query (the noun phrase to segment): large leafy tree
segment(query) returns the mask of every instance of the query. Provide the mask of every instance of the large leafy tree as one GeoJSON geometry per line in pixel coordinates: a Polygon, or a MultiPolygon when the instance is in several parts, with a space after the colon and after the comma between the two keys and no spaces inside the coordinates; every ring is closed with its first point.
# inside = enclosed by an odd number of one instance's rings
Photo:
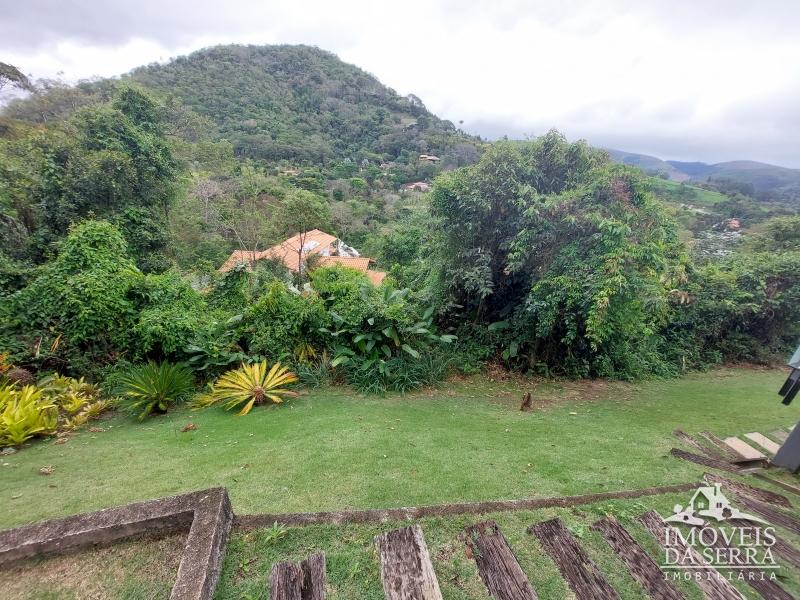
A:
{"type": "Polygon", "coordinates": [[[573,374],[629,377],[660,367],[656,353],[659,325],[666,316],[668,290],[681,275],[680,247],[674,236],[674,229],[633,169],[612,165],[606,155],[581,142],[569,144],[558,132],[553,132],[532,142],[502,142],[494,145],[477,164],[438,178],[433,189],[431,207],[435,231],[432,285],[447,318],[456,323],[472,322],[495,333],[505,359],[573,374]]]}

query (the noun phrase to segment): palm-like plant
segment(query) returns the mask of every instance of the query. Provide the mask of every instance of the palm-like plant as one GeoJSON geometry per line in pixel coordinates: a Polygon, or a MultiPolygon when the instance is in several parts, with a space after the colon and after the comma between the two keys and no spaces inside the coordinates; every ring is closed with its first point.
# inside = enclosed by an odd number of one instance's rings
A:
{"type": "Polygon", "coordinates": [[[274,403],[282,403],[285,397],[295,397],[297,393],[287,389],[283,386],[296,382],[299,378],[278,362],[269,369],[266,361],[249,365],[242,364],[240,368],[226,372],[212,385],[209,391],[198,399],[195,407],[200,408],[221,403],[228,410],[244,405],[238,414],[245,415],[249,413],[254,406],[263,404],[269,400],[274,403]]]}
{"type": "Polygon", "coordinates": [[[140,421],[153,412],[164,413],[168,411],[169,406],[189,395],[194,390],[194,382],[192,373],[185,365],[166,362],[158,363],[150,362],[129,369],[119,378],[116,392],[120,397],[120,405],[128,410],[138,413],[140,421]]]}

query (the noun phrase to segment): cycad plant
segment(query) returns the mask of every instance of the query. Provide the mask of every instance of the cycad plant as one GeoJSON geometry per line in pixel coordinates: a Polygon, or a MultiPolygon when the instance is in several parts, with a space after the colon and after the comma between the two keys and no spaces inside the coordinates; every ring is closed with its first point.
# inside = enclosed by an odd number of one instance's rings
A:
{"type": "Polygon", "coordinates": [[[148,362],[149,363],[130,368],[119,378],[116,392],[120,397],[120,406],[132,412],[137,413],[141,421],[153,412],[165,413],[171,405],[183,399],[194,390],[194,382],[192,373],[184,364],[164,362],[160,363],[148,362]]]}
{"type": "Polygon", "coordinates": [[[240,368],[226,372],[212,385],[209,391],[198,399],[196,407],[201,408],[221,403],[228,410],[244,405],[238,414],[247,415],[255,405],[260,405],[269,401],[275,403],[282,403],[285,397],[297,397],[296,393],[284,387],[297,381],[297,376],[277,361],[270,369],[266,361],[249,365],[242,364],[240,368]]]}

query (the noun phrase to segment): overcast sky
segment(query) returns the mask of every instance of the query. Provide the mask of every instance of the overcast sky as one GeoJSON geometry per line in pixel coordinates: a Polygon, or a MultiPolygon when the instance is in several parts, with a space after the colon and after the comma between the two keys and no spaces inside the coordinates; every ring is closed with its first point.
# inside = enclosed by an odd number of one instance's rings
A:
{"type": "Polygon", "coordinates": [[[464,129],[490,137],[538,135],[555,126],[572,139],[585,137],[593,144],[652,154],[668,159],[715,161],[753,159],[800,168],[800,0],[444,0],[384,2],[374,0],[260,1],[228,0],[95,0],[0,0],[0,61],[9,62],[35,77],[59,76],[71,81],[86,77],[119,75],[138,65],[168,59],[210,45],[222,43],[301,43],[319,46],[368,71],[402,94],[416,93],[435,114],[463,124],[464,129]]]}

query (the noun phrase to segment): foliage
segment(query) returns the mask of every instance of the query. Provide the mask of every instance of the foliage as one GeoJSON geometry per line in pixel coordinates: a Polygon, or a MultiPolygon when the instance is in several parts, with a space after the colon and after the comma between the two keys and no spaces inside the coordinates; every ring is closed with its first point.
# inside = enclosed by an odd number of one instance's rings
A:
{"type": "Polygon", "coordinates": [[[212,323],[210,327],[200,329],[190,344],[183,351],[188,357],[186,364],[197,372],[213,374],[228,367],[232,364],[243,362],[246,358],[239,343],[239,325],[242,320],[242,315],[238,314],[223,321],[212,323]]]}
{"type": "Polygon", "coordinates": [[[57,424],[57,408],[43,396],[42,391],[31,385],[26,385],[19,389],[9,384],[0,385],[0,446],[18,446],[36,435],[51,433],[55,431],[57,424]]]}
{"type": "Polygon", "coordinates": [[[120,397],[119,402],[120,406],[129,411],[137,414],[140,421],[154,412],[161,414],[166,413],[170,406],[184,399],[194,391],[193,375],[187,367],[179,363],[172,363],[166,362],[158,363],[152,362],[132,367],[122,374],[118,379],[118,383],[115,392],[120,397]]]}
{"type": "Polygon", "coordinates": [[[297,376],[277,361],[270,369],[266,361],[249,365],[243,363],[239,369],[229,371],[222,375],[211,387],[209,391],[198,398],[196,406],[200,408],[217,404],[221,404],[228,410],[244,405],[238,414],[245,415],[249,413],[255,405],[261,405],[269,401],[273,403],[282,403],[285,397],[290,397],[298,395],[284,387],[298,380],[297,376]]]}

